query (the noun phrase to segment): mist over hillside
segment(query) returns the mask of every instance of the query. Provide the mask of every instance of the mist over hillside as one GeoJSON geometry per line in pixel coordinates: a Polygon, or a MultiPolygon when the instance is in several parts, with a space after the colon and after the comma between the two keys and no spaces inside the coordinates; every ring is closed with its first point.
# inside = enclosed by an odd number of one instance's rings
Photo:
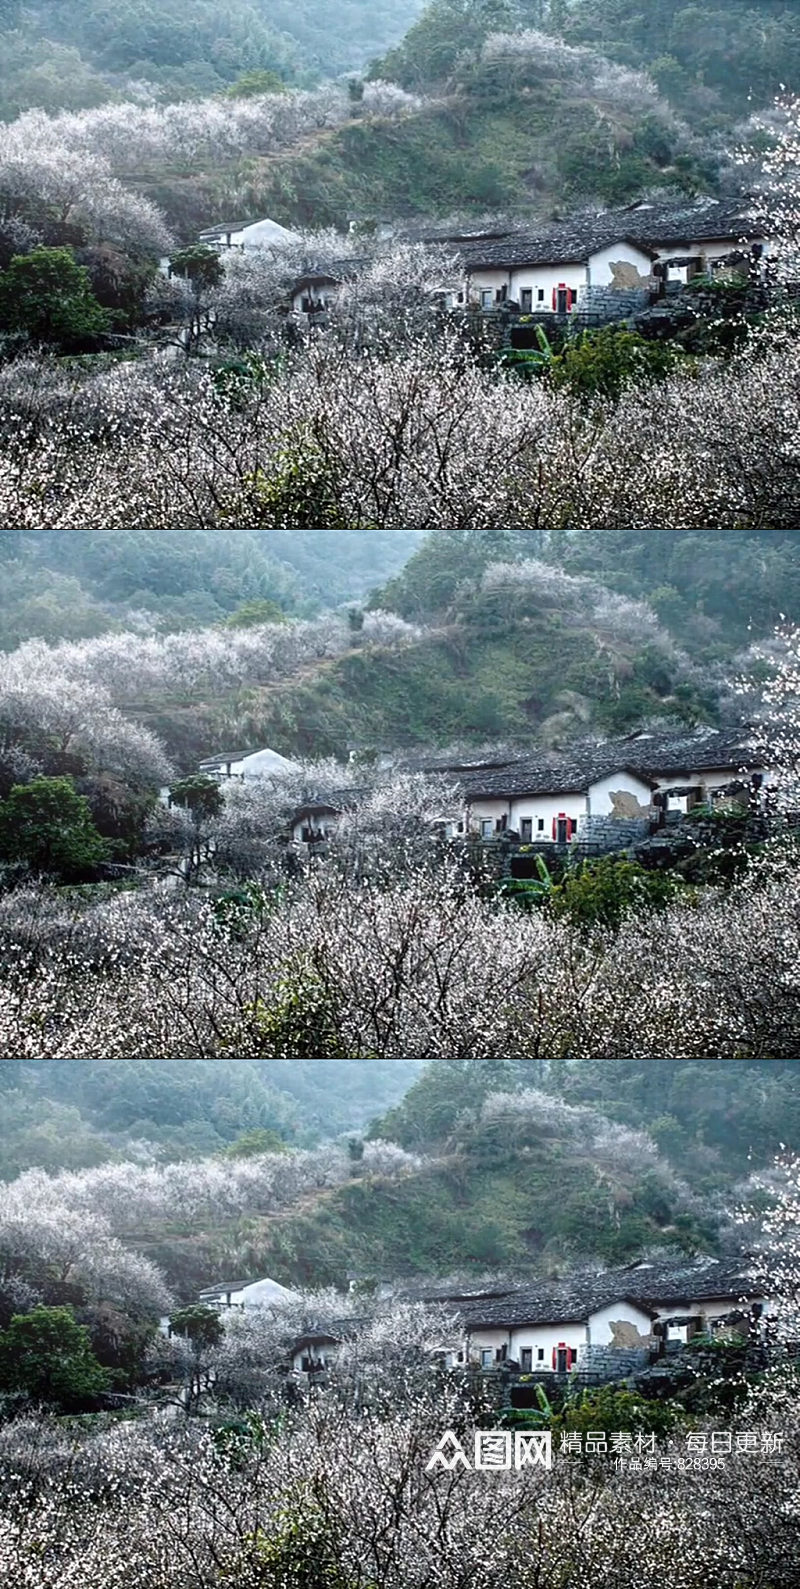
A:
{"type": "Polygon", "coordinates": [[[401,567],[420,541],[414,531],[389,537],[324,531],[115,533],[79,530],[65,537],[32,530],[0,540],[1,591],[0,596],[0,649],[11,649],[27,638],[78,639],[137,624],[163,631],[218,623],[245,624],[277,617],[307,617],[351,602],[358,604],[380,581],[401,567]]]}

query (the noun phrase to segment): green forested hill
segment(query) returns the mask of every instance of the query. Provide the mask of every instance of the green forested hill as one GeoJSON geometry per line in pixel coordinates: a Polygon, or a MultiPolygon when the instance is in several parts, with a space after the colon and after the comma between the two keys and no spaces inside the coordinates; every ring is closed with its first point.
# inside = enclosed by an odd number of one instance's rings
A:
{"type": "Polygon", "coordinates": [[[307,1189],[271,1214],[258,1207],[213,1219],[202,1196],[193,1207],[190,1169],[180,1217],[144,1213],[134,1242],[158,1262],[183,1297],[225,1275],[278,1275],[286,1284],[345,1286],[348,1271],[368,1276],[483,1274],[492,1268],[517,1275],[558,1272],[583,1260],[617,1263],[637,1259],[654,1246],[684,1252],[713,1252],[728,1239],[726,1207],[741,1200],[736,1188],[754,1169],[769,1166],[783,1141],[792,1141],[800,1124],[800,1082],[794,1062],[674,1061],[435,1061],[422,1069],[417,1062],[219,1061],[7,1062],[0,1067],[1,1179],[31,1167],[78,1169],[108,1160],[163,1161],[274,1152],[282,1140],[286,1150],[344,1131],[351,1133],[351,1174],[343,1184],[307,1189]],[[415,1158],[365,1169],[359,1143],[359,1134],[403,1145],[415,1158]]]}
{"type": "Polygon", "coordinates": [[[263,0],[191,0],[152,7],[142,0],[123,7],[114,0],[41,0],[31,7],[5,0],[0,5],[0,118],[11,119],[27,108],[79,110],[118,99],[123,122],[125,100],[170,102],[205,97],[216,115],[214,96],[246,96],[302,87],[350,72],[352,114],[343,124],[304,131],[292,148],[278,147],[269,132],[240,155],[186,159],[178,148],[154,158],[144,143],[136,185],[162,207],[177,236],[184,240],[236,210],[253,218],[269,214],[288,225],[346,227],[353,215],[369,224],[384,217],[438,217],[491,212],[546,217],[586,203],[623,204],[656,187],[691,193],[714,191],[742,120],[800,82],[800,15],[784,0],[709,0],[704,6],[657,0],[433,0],[421,14],[419,0],[384,0],[376,7],[308,0],[299,8],[263,0]],[[421,94],[421,103],[363,113],[361,72],[421,94]]]}
{"type": "Polygon", "coordinates": [[[614,60],[648,69],[672,104],[713,120],[748,114],[751,109],[768,103],[783,85],[795,91],[800,83],[800,13],[791,0],[707,0],[701,4],[687,4],[687,0],[579,0],[565,10],[564,37],[571,42],[592,44],[614,60]]]}
{"type": "Polygon", "coordinates": [[[0,649],[11,649],[26,638],[79,639],[126,626],[131,613],[146,612],[165,630],[224,622],[249,603],[269,601],[289,616],[309,615],[348,601],[359,602],[375,584],[401,567],[420,541],[415,531],[387,536],[331,531],[309,532],[128,532],[76,531],[69,534],[30,531],[0,538],[0,649]]]}
{"type": "MultiPolygon", "coordinates": [[[[498,739],[559,744],[589,731],[611,734],[633,729],[646,717],[670,715],[689,723],[713,720],[718,706],[713,687],[652,617],[610,595],[601,583],[561,575],[543,564],[523,564],[520,573],[482,579],[479,568],[489,554],[490,532],[474,532],[467,544],[438,535],[409,567],[409,582],[436,566],[440,584],[431,584],[425,604],[427,627],[401,645],[361,644],[357,631],[346,654],[306,670],[302,676],[251,687],[237,701],[228,694],[187,707],[184,701],[152,698],[138,715],[189,764],[221,747],[238,712],[252,743],[278,745],[285,754],[345,756],[347,746],[427,748],[498,739]]],[[[377,604],[402,607],[403,574],[374,598],[377,604]]]]}
{"type": "Polygon", "coordinates": [[[651,604],[668,630],[688,643],[700,663],[728,654],[755,636],[768,635],[785,614],[790,616],[800,610],[800,530],[689,531],[674,529],[644,532],[606,529],[580,532],[487,532],[481,536],[457,531],[433,535],[420,544],[399,572],[369,598],[372,606],[387,606],[409,620],[426,622],[452,607],[459,585],[476,578],[489,561],[540,557],[572,574],[589,576],[616,591],[651,604]]]}
{"type": "Polygon", "coordinates": [[[77,1169],[116,1159],[137,1157],[144,1143],[155,1158],[173,1160],[224,1152],[241,1139],[245,1149],[253,1133],[268,1133],[274,1142],[304,1146],[346,1132],[359,1132],[376,1112],[399,1099],[420,1070],[416,1062],[358,1064],[345,1061],[36,1061],[31,1063],[0,1060],[0,1180],[11,1178],[29,1167],[77,1169]]]}
{"type": "Polygon", "coordinates": [[[162,0],[155,6],[141,0],[36,0],[29,5],[17,0],[2,0],[0,7],[0,117],[9,118],[34,105],[50,111],[81,108],[131,96],[131,87],[145,83],[157,98],[176,100],[224,92],[230,87],[254,88],[253,73],[269,73],[272,86],[305,84],[359,69],[376,53],[399,40],[419,9],[418,0],[381,0],[367,7],[358,0],[302,0],[299,5],[280,0],[162,0]]]}
{"type": "MultiPolygon", "coordinates": [[[[299,147],[250,159],[246,175],[251,213],[273,215],[283,223],[302,227],[337,226],[343,230],[352,216],[367,226],[383,218],[477,216],[499,211],[517,216],[563,214],[590,200],[611,205],[632,201],[652,187],[693,193],[712,190],[718,180],[719,150],[698,139],[653,87],[627,75],[596,52],[565,47],[541,34],[520,33],[487,46],[478,36],[473,49],[462,10],[445,8],[442,39],[425,40],[434,63],[452,60],[452,75],[442,81],[440,64],[425,69],[439,78],[420,85],[424,98],[399,116],[362,115],[356,87],[351,120],[304,140],[299,147]]],[[[143,189],[179,226],[192,207],[189,178],[152,170],[143,189]]],[[[201,173],[207,212],[236,175],[222,165],[201,173]]],[[[419,73],[402,69],[402,49],[377,64],[374,71],[414,82],[419,73]]],[[[482,21],[474,33],[487,31],[482,21]]]]}
{"type": "Polygon", "coordinates": [[[373,75],[382,75],[417,91],[451,79],[463,60],[490,32],[544,28],[570,45],[587,45],[621,65],[648,70],[674,108],[689,109],[710,124],[746,114],[753,107],[769,103],[783,84],[790,87],[800,76],[800,16],[790,0],[709,0],[689,5],[686,0],[498,0],[431,0],[402,41],[371,67],[373,75]]]}

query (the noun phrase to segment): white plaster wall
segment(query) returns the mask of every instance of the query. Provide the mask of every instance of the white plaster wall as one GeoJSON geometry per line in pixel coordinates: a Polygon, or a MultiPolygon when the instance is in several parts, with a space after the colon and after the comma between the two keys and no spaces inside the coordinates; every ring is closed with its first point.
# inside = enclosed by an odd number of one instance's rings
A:
{"type": "Polygon", "coordinates": [[[337,825],[338,818],[334,815],[329,814],[324,816],[305,817],[300,821],[294,824],[292,831],[292,837],[295,842],[303,842],[302,834],[305,827],[310,826],[316,831],[320,831],[327,836],[337,825]]]}
{"type": "Polygon", "coordinates": [[[511,1345],[508,1355],[519,1363],[522,1348],[530,1348],[532,1352],[532,1371],[552,1371],[552,1351],[562,1344],[576,1352],[587,1345],[587,1325],[583,1322],[571,1322],[562,1324],[518,1325],[512,1330],[511,1345]],[[544,1349],[544,1359],[540,1362],[537,1355],[539,1349],[544,1349]]]}
{"type": "Polygon", "coordinates": [[[494,829],[495,822],[504,815],[509,816],[509,799],[487,798],[470,802],[467,808],[468,827],[470,831],[479,832],[482,820],[491,820],[494,829]]]}
{"type": "MultiPolygon", "coordinates": [[[[690,242],[688,252],[698,254],[704,257],[709,263],[724,257],[740,247],[747,253],[750,246],[749,242],[743,243],[738,239],[729,237],[716,239],[706,239],[690,242]]],[[[764,255],[769,253],[769,243],[764,239],[764,255]]]]}
{"type": "Polygon", "coordinates": [[[491,1350],[493,1362],[496,1351],[504,1345],[508,1346],[509,1340],[509,1328],[487,1327],[470,1333],[468,1340],[469,1361],[480,1363],[482,1350],[491,1350]]]}
{"type": "Polygon", "coordinates": [[[492,292],[492,299],[494,303],[496,291],[504,286],[508,288],[509,284],[510,273],[508,268],[494,267],[488,267],[470,274],[467,279],[468,298],[470,302],[480,302],[482,291],[487,290],[492,292]]]}
{"type": "MultiPolygon", "coordinates": [[[[738,248],[749,249],[749,243],[742,243],[740,239],[728,237],[726,238],[679,241],[660,246],[654,245],[654,250],[662,260],[677,256],[696,256],[705,269],[715,261],[723,258],[738,248]]],[[[671,266],[668,273],[668,280],[687,282],[688,268],[671,266]]],[[[769,240],[756,239],[762,243],[763,251],[762,258],[767,258],[775,245],[769,240]]]]}
{"type": "Polygon", "coordinates": [[[652,262],[649,256],[634,245],[623,240],[599,250],[590,257],[588,264],[588,279],[591,284],[601,286],[611,285],[614,279],[611,267],[612,262],[624,261],[636,265],[642,279],[642,286],[648,286],[652,271],[652,262]]]}
{"type": "Polygon", "coordinates": [[[573,291],[585,290],[587,282],[587,269],[584,263],[577,262],[567,264],[518,266],[512,272],[511,285],[508,297],[519,303],[521,290],[526,287],[532,289],[532,310],[552,310],[552,291],[562,284],[573,291]],[[537,296],[539,288],[544,291],[544,300],[540,303],[537,296]]]}
{"type": "Polygon", "coordinates": [[[510,800],[498,798],[475,801],[468,809],[470,831],[479,832],[482,820],[491,820],[494,829],[496,821],[506,815],[508,829],[519,832],[522,818],[531,818],[533,826],[532,838],[552,840],[552,820],[562,814],[574,821],[585,817],[587,809],[586,796],[580,793],[576,794],[515,796],[510,800]],[[544,820],[543,832],[538,831],[538,819],[544,820]]]}
{"type": "Polygon", "coordinates": [[[339,289],[329,283],[325,286],[307,287],[295,293],[292,299],[292,307],[295,312],[299,313],[303,312],[303,301],[310,296],[316,302],[320,302],[326,308],[336,296],[339,289]]]}
{"type": "Polygon", "coordinates": [[[335,1356],[338,1349],[335,1345],[328,1344],[317,1347],[306,1347],[294,1355],[292,1361],[292,1369],[297,1372],[303,1372],[302,1363],[304,1357],[311,1356],[316,1361],[321,1361],[326,1367],[335,1356]]]}
{"type": "MultiPolygon", "coordinates": [[[[687,1312],[700,1314],[704,1320],[707,1327],[717,1320],[740,1308],[744,1311],[749,1311],[750,1301],[726,1297],[691,1300],[687,1312]]],[[[762,1316],[774,1312],[774,1304],[766,1298],[762,1304],[763,1312],[762,1316]]],[[[755,1298],[755,1302],[763,1299],[755,1298]]]]}
{"type": "MultiPolygon", "coordinates": [[[[750,775],[747,771],[743,773],[736,767],[722,767],[673,773],[666,775],[652,775],[660,791],[677,786],[689,786],[697,788],[706,794],[723,787],[740,778],[747,782],[750,775]]],[[[762,790],[775,781],[775,772],[768,769],[753,769],[762,773],[762,790]]],[[[685,809],[686,800],[678,798],[671,802],[672,809],[685,809]]]]}
{"type": "Polygon", "coordinates": [[[586,286],[587,274],[585,263],[574,263],[555,266],[534,264],[515,267],[511,269],[496,267],[483,269],[470,274],[468,281],[469,301],[480,302],[482,290],[491,290],[494,303],[496,291],[506,285],[508,298],[518,303],[522,288],[530,288],[532,292],[532,309],[552,310],[552,290],[562,284],[575,291],[586,286]],[[544,292],[544,300],[539,304],[537,294],[540,287],[544,292]]]}
{"type": "Polygon", "coordinates": [[[652,1322],[649,1315],[632,1303],[623,1300],[608,1305],[592,1314],[588,1322],[589,1341],[594,1345],[611,1345],[613,1340],[612,1322],[624,1320],[635,1325],[643,1337],[650,1337],[652,1330],[652,1322]]]}
{"type": "Polygon", "coordinates": [[[644,808],[649,809],[652,798],[651,790],[645,782],[629,772],[623,770],[612,774],[592,784],[588,792],[588,809],[592,815],[610,815],[613,809],[611,798],[611,792],[624,791],[634,794],[644,808]]]}
{"type": "Polygon", "coordinates": [[[562,814],[573,821],[585,817],[587,810],[586,795],[581,793],[572,794],[519,796],[512,801],[512,812],[508,827],[519,833],[521,818],[531,818],[533,822],[532,838],[552,840],[552,820],[562,814]],[[538,819],[544,819],[544,829],[541,833],[537,832],[538,819]]]}

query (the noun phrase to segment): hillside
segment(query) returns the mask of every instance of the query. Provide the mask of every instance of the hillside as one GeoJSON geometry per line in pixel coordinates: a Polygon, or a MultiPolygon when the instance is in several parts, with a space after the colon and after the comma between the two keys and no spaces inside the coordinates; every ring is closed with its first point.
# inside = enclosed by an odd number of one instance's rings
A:
{"type": "MultiPolygon", "coordinates": [[[[770,107],[777,92],[800,75],[800,23],[779,0],[739,0],[726,7],[687,8],[641,0],[544,5],[537,0],[433,0],[402,40],[403,28],[417,16],[416,0],[383,0],[377,10],[353,3],[331,10],[324,0],[311,0],[300,10],[256,0],[234,0],[222,13],[207,0],[151,13],[142,0],[122,12],[96,0],[87,9],[46,0],[24,13],[15,0],[0,3],[0,116],[10,121],[5,187],[7,216],[0,244],[8,257],[21,246],[19,196],[14,185],[19,140],[32,167],[37,144],[64,143],[64,157],[108,163],[108,176],[157,206],[178,243],[189,243],[205,226],[267,216],[296,229],[373,227],[383,222],[494,218],[547,221],[586,205],[621,206],[657,189],[675,195],[721,192],[736,179],[730,152],[753,135],[742,130],[745,117],[770,107]],[[14,129],[13,118],[30,109],[35,115],[14,129]]],[[[38,237],[72,246],[85,242],[72,193],[58,218],[40,194],[23,208],[38,237]]],[[[125,248],[155,257],[169,246],[150,210],[145,236],[125,248]]],[[[99,164],[86,173],[91,190],[102,187],[99,164]]],[[[119,245],[113,229],[103,240],[119,245]]]]}
{"type": "Polygon", "coordinates": [[[82,638],[137,624],[144,612],[156,627],[167,630],[226,622],[268,620],[270,603],[275,615],[308,616],[347,602],[360,602],[377,582],[399,570],[421,540],[414,531],[388,536],[322,532],[127,532],[76,531],[67,536],[29,530],[0,542],[0,649],[10,649],[32,635],[49,640],[82,638]]]}
{"type": "Polygon", "coordinates": [[[371,56],[399,40],[419,9],[416,0],[381,0],[367,8],[355,0],[331,5],[328,0],[305,0],[301,7],[279,0],[228,0],[224,8],[211,0],[161,0],[156,8],[137,0],[122,5],[104,0],[38,0],[29,7],[18,0],[3,0],[0,12],[0,116],[7,119],[34,105],[49,111],[70,110],[126,98],[187,99],[233,89],[233,93],[308,83],[362,69],[371,56]]]}
{"type": "Polygon", "coordinates": [[[341,1133],[362,1131],[375,1112],[400,1100],[420,1069],[416,1061],[361,1066],[344,1061],[206,1061],[181,1063],[143,1060],[110,1064],[101,1061],[49,1062],[4,1062],[0,1067],[0,1118],[2,1122],[0,1180],[10,1179],[33,1164],[53,1172],[142,1157],[160,1160],[188,1159],[214,1153],[254,1151],[258,1144],[305,1146],[341,1133]]]}
{"type": "MultiPolygon", "coordinates": [[[[563,574],[541,562],[495,565],[493,571],[468,578],[470,548],[460,569],[458,543],[449,547],[453,598],[435,611],[417,637],[406,635],[403,645],[361,642],[357,630],[345,655],[303,668],[292,677],[215,696],[206,688],[190,702],[153,693],[137,702],[136,715],[186,762],[222,748],[222,740],[244,736],[252,744],[272,744],[288,754],[345,756],[348,745],[439,748],[458,740],[514,739],[558,744],[587,730],[611,734],[635,727],[645,717],[671,715],[688,722],[713,719],[719,707],[713,681],[699,672],[646,607],[612,594],[597,581],[563,574]]],[[[401,605],[403,577],[383,594],[401,605]]]]}
{"type": "Polygon", "coordinates": [[[426,539],[401,533],[333,532],[29,534],[8,545],[0,613],[0,637],[7,648],[34,635],[55,642],[120,630],[118,659],[101,646],[97,659],[64,656],[67,668],[111,687],[117,706],[158,734],[182,772],[219,750],[271,745],[288,755],[346,757],[350,747],[428,749],[496,740],[559,746],[588,733],[620,734],[655,716],[714,723],[724,711],[743,647],[770,634],[800,583],[799,532],[607,532],[568,536],[486,532],[435,532],[426,539]],[[295,621],[349,595],[353,622],[339,621],[335,642],[313,626],[332,620],[295,621]],[[370,614],[364,630],[358,607],[372,584],[367,604],[406,621],[370,614]],[[192,643],[168,636],[180,628],[196,631],[192,643]],[[156,647],[146,632],[155,628],[165,635],[156,647]],[[283,613],[288,622],[257,635],[283,613]]]}
{"type": "Polygon", "coordinates": [[[350,1271],[366,1277],[484,1273],[493,1269],[519,1276],[566,1271],[584,1259],[612,1263],[632,1261],[654,1246],[682,1252],[717,1251],[733,1238],[726,1208],[734,1186],[778,1153],[782,1134],[800,1107],[800,1086],[791,1064],[709,1061],[701,1063],[668,1062],[646,1066],[608,1060],[593,1066],[514,1062],[436,1061],[426,1068],[400,1103],[373,1124],[368,1136],[396,1141],[422,1158],[382,1170],[379,1163],[365,1171],[355,1155],[347,1183],[308,1193],[270,1218],[253,1212],[209,1230],[200,1218],[187,1229],[150,1227],[145,1234],[147,1254],[186,1290],[243,1263],[243,1274],[272,1274],[286,1284],[343,1286],[350,1271]]]}
{"type": "Polygon", "coordinates": [[[419,99],[382,113],[380,100],[368,111],[354,90],[351,118],[338,127],[307,132],[293,147],[266,154],[255,148],[246,160],[205,159],[185,174],[151,162],[137,175],[136,186],[160,207],[182,236],[225,217],[235,191],[248,214],[272,216],[283,224],[309,228],[335,226],[344,231],[353,216],[369,227],[382,218],[481,216],[488,211],[541,216],[567,213],[584,201],[621,205],[654,186],[692,193],[713,190],[718,180],[718,155],[698,140],[648,78],[610,63],[594,49],[566,46],[538,31],[494,36],[459,58],[452,79],[426,84],[419,99]]]}

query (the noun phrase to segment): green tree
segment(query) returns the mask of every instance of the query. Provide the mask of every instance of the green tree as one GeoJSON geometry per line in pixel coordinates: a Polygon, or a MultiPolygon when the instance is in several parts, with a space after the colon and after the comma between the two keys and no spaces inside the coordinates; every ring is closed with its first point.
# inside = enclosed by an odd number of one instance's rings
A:
{"type": "Polygon", "coordinates": [[[282,623],[286,621],[286,616],[277,603],[269,598],[260,598],[247,601],[243,603],[224,620],[225,628],[244,628],[267,624],[282,623]]]}
{"type": "Polygon", "coordinates": [[[253,1581],[275,1589],[355,1589],[355,1578],[342,1563],[342,1529],[332,1506],[328,1503],[320,1486],[301,1483],[287,1499],[283,1509],[275,1514],[268,1529],[260,1529],[246,1541],[230,1581],[253,1581]]]}
{"type": "Polygon", "coordinates": [[[9,1391],[24,1391],[34,1400],[55,1405],[65,1410],[75,1410],[93,1401],[108,1385],[109,1377],[92,1352],[88,1328],[77,1323],[70,1308],[40,1306],[25,1314],[14,1314],[6,1331],[0,1332],[0,1388],[9,1391]]]}
{"type": "Polygon", "coordinates": [[[408,89],[417,89],[446,81],[451,75],[459,59],[468,52],[477,50],[490,33],[512,30],[514,18],[513,7],[504,0],[432,0],[399,45],[371,66],[369,76],[380,78],[385,77],[408,89]]]}
{"type": "Polygon", "coordinates": [[[661,342],[649,341],[634,332],[610,326],[594,330],[586,330],[576,339],[568,341],[564,348],[549,361],[547,369],[552,384],[558,387],[568,387],[580,398],[588,401],[598,397],[617,401],[626,387],[635,384],[648,384],[665,378],[674,369],[678,356],[673,348],[661,342]]]}
{"type": "MultiPolygon", "coordinates": [[[[335,992],[324,980],[308,956],[298,955],[295,961],[273,985],[267,998],[259,999],[247,1012],[247,1040],[261,1057],[277,1059],[359,1058],[350,1051],[341,1029],[341,1013],[335,992]]],[[[238,1029],[231,1039],[235,1046],[242,1041],[242,1032],[238,1029]]]]}
{"type": "Polygon", "coordinates": [[[579,1431],[584,1434],[595,1431],[604,1431],[607,1436],[618,1431],[666,1436],[680,1419],[680,1409],[667,1402],[646,1399],[635,1392],[612,1385],[583,1390],[578,1396],[568,1398],[560,1412],[553,1417],[552,1426],[554,1436],[565,1431],[579,1431]]]}
{"type": "Polygon", "coordinates": [[[266,69],[252,69],[245,72],[224,91],[227,98],[243,98],[283,93],[286,89],[286,85],[276,71],[266,69]]]}
{"type": "Polygon", "coordinates": [[[169,803],[189,810],[198,826],[205,819],[215,817],[221,811],[224,801],[219,785],[212,779],[203,775],[195,775],[183,779],[174,784],[169,792],[169,803]]]}
{"type": "Polygon", "coordinates": [[[188,1339],[198,1355],[204,1350],[218,1345],[224,1333],[224,1328],[218,1315],[214,1310],[203,1305],[192,1305],[178,1310],[170,1317],[169,1326],[172,1333],[188,1339]]]}
{"type": "Polygon", "coordinates": [[[555,885],[549,895],[549,907],[556,916],[567,917],[580,928],[587,929],[598,927],[618,928],[625,916],[635,910],[653,911],[664,908],[674,897],[680,885],[667,873],[647,870],[635,862],[608,855],[595,861],[586,861],[555,885]]]}
{"type": "Polygon", "coordinates": [[[205,245],[198,244],[183,249],[174,254],[169,261],[169,272],[191,282],[198,296],[206,289],[216,287],[222,279],[224,272],[219,255],[212,249],[205,245]]]}
{"type": "Polygon", "coordinates": [[[87,799],[76,792],[70,777],[36,778],[27,785],[13,785],[5,801],[0,804],[0,859],[25,862],[35,873],[55,875],[64,880],[77,880],[91,874],[108,853],[106,842],[95,829],[87,799]]]}
{"type": "Polygon", "coordinates": [[[236,1159],[283,1152],[286,1152],[286,1144],[277,1131],[267,1128],[257,1128],[243,1134],[225,1148],[222,1157],[236,1159]]]}
{"type": "Polygon", "coordinates": [[[109,326],[109,317],[92,293],[88,271],[76,262],[69,247],[39,248],[26,255],[14,255],[7,268],[0,276],[0,329],[13,332],[25,332],[32,340],[68,349],[83,348],[95,342],[109,326]]]}
{"type": "Polygon", "coordinates": [[[190,884],[210,854],[208,827],[220,813],[224,804],[224,798],[218,784],[213,779],[201,774],[184,778],[171,787],[169,794],[169,803],[187,810],[191,814],[192,822],[191,842],[184,856],[186,885],[190,884]]]}
{"type": "Polygon", "coordinates": [[[170,1332],[189,1341],[192,1349],[192,1361],[190,1370],[184,1384],[184,1406],[187,1416],[197,1407],[203,1394],[209,1383],[209,1355],[218,1346],[224,1335],[224,1327],[218,1314],[211,1308],[199,1304],[186,1307],[175,1312],[169,1319],[170,1332]]]}

